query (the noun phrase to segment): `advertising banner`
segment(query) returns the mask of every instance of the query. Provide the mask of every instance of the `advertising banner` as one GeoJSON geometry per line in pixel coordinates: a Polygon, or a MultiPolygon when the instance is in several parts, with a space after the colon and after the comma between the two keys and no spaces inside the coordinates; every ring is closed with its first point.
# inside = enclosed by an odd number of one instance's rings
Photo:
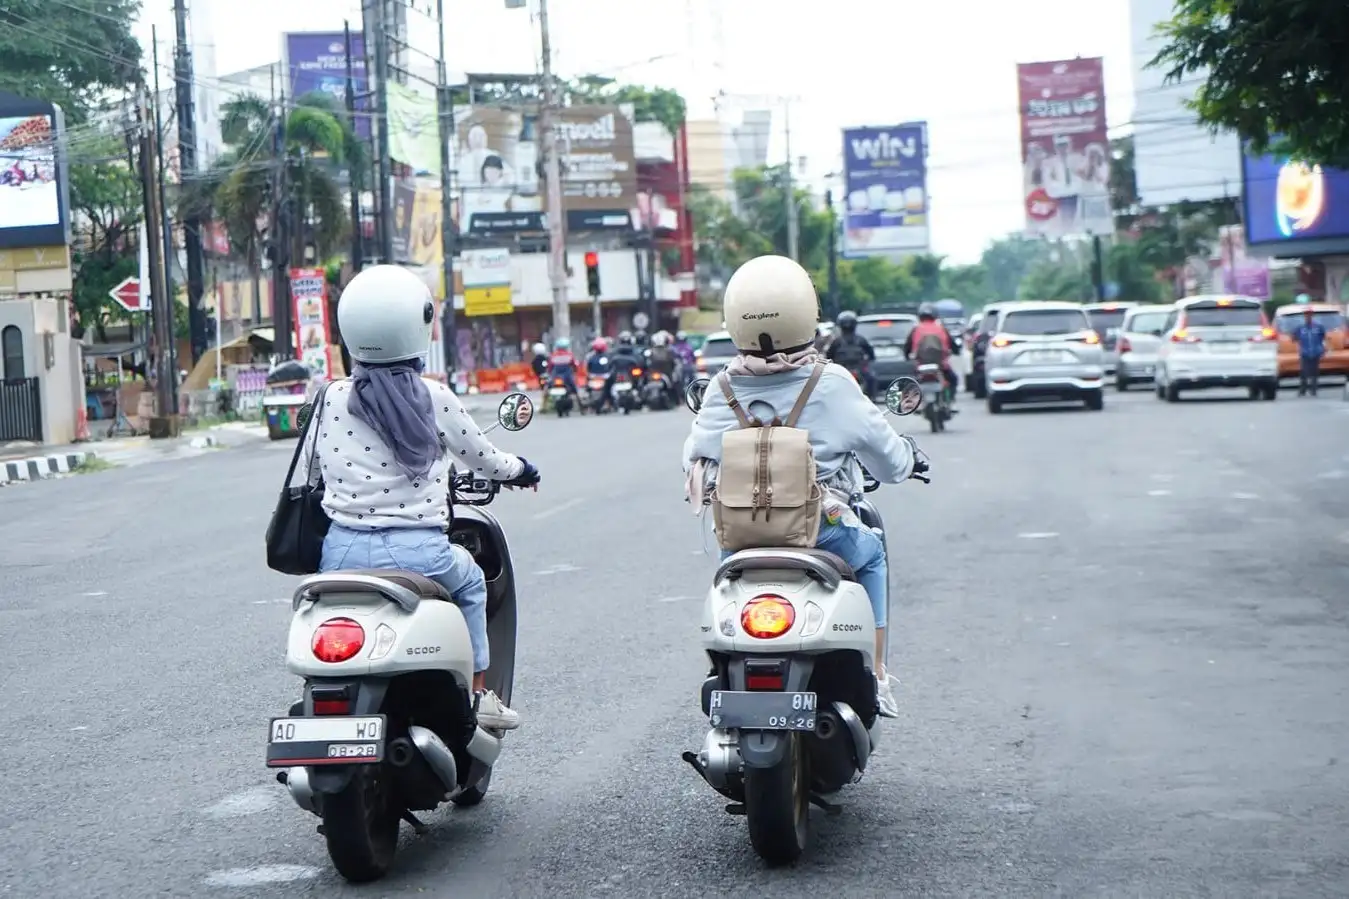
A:
{"type": "Polygon", "coordinates": [[[1083,236],[1109,236],[1114,228],[1109,190],[1110,164],[1102,58],[1090,58],[1017,65],[1023,175],[1023,193],[1027,235],[1052,239],[1083,236]]]}
{"type": "Polygon", "coordinates": [[[328,318],[327,283],[324,270],[315,268],[292,268],[289,273],[295,332],[296,358],[308,366],[317,378],[327,380],[332,376],[331,354],[336,348],[332,346],[331,330],[328,318]]]}
{"type": "MultiPolygon", "coordinates": [[[[298,32],[283,35],[288,97],[292,99],[311,93],[323,93],[332,97],[345,109],[347,61],[345,32],[298,32]]],[[[359,111],[367,108],[365,101],[360,98],[370,90],[367,77],[363,35],[357,30],[351,34],[352,59],[351,63],[354,92],[357,98],[355,108],[359,111]]],[[[358,136],[367,140],[371,134],[369,117],[357,115],[355,125],[358,136]]]]}
{"type": "Polygon", "coordinates": [[[513,313],[511,281],[511,259],[509,251],[503,248],[467,250],[461,253],[462,279],[464,291],[464,308],[466,316],[503,315],[513,313]]]}
{"type": "Polygon", "coordinates": [[[1267,259],[1248,256],[1242,225],[1230,225],[1219,228],[1219,238],[1224,292],[1260,299],[1270,299],[1272,295],[1270,266],[1267,259]]]}
{"type": "MultiPolygon", "coordinates": [[[[475,106],[457,115],[453,159],[460,191],[461,227],[470,233],[485,234],[545,230],[543,213],[547,190],[540,173],[540,135],[537,111],[531,109],[475,106]]],[[[558,150],[562,173],[563,206],[569,231],[631,230],[630,210],[635,202],[636,172],[632,122],[615,106],[573,106],[560,110],[557,123],[558,150]]]]}
{"type": "Polygon", "coordinates": [[[926,180],[927,128],[925,122],[912,122],[892,126],[845,129],[843,133],[845,193],[843,255],[848,258],[926,252],[930,245],[926,180]]]}
{"type": "Polygon", "coordinates": [[[444,261],[441,230],[442,214],[442,194],[438,182],[429,184],[407,179],[399,179],[394,182],[393,197],[394,226],[393,231],[394,254],[397,261],[420,266],[439,266],[444,261]]]}
{"type": "Polygon", "coordinates": [[[438,136],[439,127],[437,105],[434,95],[424,94],[412,87],[390,81],[387,87],[387,112],[389,127],[389,150],[391,158],[410,167],[416,175],[439,175],[441,158],[438,136]]]}
{"type": "Polygon", "coordinates": [[[654,231],[658,237],[668,237],[679,231],[683,209],[680,171],[676,162],[662,161],[637,161],[636,166],[637,184],[634,204],[630,214],[633,229],[637,231],[654,231]]]}
{"type": "Polygon", "coordinates": [[[1311,166],[1282,157],[1266,156],[1261,157],[1245,156],[1243,160],[1243,186],[1244,218],[1247,241],[1252,245],[1267,245],[1320,239],[1349,238],[1349,172],[1322,166],[1311,166]]]}
{"type": "Polygon", "coordinates": [[[0,92],[0,248],[42,247],[68,244],[66,212],[68,205],[60,162],[59,146],[63,131],[61,113],[52,104],[29,100],[0,92]]]}

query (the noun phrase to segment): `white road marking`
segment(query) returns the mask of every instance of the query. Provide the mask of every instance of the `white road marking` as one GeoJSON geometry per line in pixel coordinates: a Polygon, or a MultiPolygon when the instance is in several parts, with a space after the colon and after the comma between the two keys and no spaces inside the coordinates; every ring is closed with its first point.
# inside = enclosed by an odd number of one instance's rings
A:
{"type": "Polygon", "coordinates": [[[100,597],[108,595],[106,591],[92,591],[81,594],[86,597],[100,597]]]}
{"type": "Polygon", "coordinates": [[[311,880],[319,876],[319,870],[313,866],[290,865],[264,865],[245,868],[239,868],[213,872],[205,878],[205,883],[210,886],[225,887],[250,887],[278,883],[292,883],[304,880],[311,880]]]}
{"type": "Polygon", "coordinates": [[[1257,500],[1261,497],[1255,494],[1242,492],[1235,492],[1231,494],[1231,498],[1242,500],[1257,500]]]}
{"type": "Polygon", "coordinates": [[[562,563],[547,568],[536,571],[535,574],[540,576],[582,571],[582,568],[566,563],[562,563]]]}
{"type": "Polygon", "coordinates": [[[1164,489],[1156,489],[1148,491],[1148,496],[1157,497],[1169,496],[1172,495],[1172,491],[1164,489]]]}
{"type": "Polygon", "coordinates": [[[1059,536],[1059,532],[1026,532],[1018,534],[1018,537],[1022,539],[1044,539],[1055,538],[1059,536]]]}
{"type": "Polygon", "coordinates": [[[276,803],[277,789],[259,786],[227,797],[206,808],[203,813],[211,818],[229,818],[240,817],[268,810],[276,803]]]}
{"type": "Polygon", "coordinates": [[[659,598],[655,601],[662,603],[673,603],[698,599],[696,596],[668,596],[659,598]]]}
{"type": "Polygon", "coordinates": [[[534,520],[543,520],[548,518],[581,504],[585,501],[583,497],[578,497],[563,502],[557,505],[539,512],[532,516],[534,520]]]}
{"type": "Polygon", "coordinates": [[[258,600],[251,601],[251,604],[258,605],[281,604],[289,604],[293,601],[289,598],[276,598],[278,599],[258,600]]]}

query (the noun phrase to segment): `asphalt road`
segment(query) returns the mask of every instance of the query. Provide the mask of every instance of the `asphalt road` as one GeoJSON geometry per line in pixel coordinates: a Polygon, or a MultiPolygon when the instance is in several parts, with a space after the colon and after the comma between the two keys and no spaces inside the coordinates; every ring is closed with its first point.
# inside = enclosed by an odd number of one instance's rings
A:
{"type": "Polygon", "coordinates": [[[993,418],[970,402],[947,434],[910,424],[933,458],[935,481],[877,493],[891,530],[892,581],[899,607],[892,662],[903,679],[902,711],[840,818],[814,818],[814,847],[794,870],[767,871],[750,852],[745,827],[678,757],[702,738],[695,694],[704,672],[695,629],[713,558],[681,497],[678,457],[688,413],[542,421],[499,442],[530,457],[546,472],[543,490],[498,502],[521,576],[522,631],[516,698],[526,724],[508,743],[487,801],[477,809],[433,813],[428,836],[406,835],[394,875],[372,888],[348,888],[331,870],[313,818],[297,809],[263,765],[264,724],[297,694],[282,662],[291,580],[264,569],[261,540],[289,447],[262,443],[190,459],[8,488],[0,494],[0,792],[0,895],[22,897],[252,896],[666,897],[745,896],[1344,896],[1349,879],[1349,576],[1349,407],[1335,392],[1316,400],[1158,402],[1148,394],[1110,395],[1106,411],[1014,411],[993,418]]]}

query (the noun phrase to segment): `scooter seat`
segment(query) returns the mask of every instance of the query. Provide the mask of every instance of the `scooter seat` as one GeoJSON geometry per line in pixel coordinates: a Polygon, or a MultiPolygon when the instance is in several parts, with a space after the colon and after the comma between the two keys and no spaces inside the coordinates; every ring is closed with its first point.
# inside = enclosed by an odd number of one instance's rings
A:
{"type": "Polygon", "coordinates": [[[831,567],[843,581],[857,582],[856,574],[849,564],[836,554],[816,548],[784,548],[780,549],[756,549],[744,550],[729,557],[721,565],[719,575],[732,576],[740,571],[784,569],[795,570],[805,567],[799,560],[802,555],[831,567]]]}
{"type": "Polygon", "coordinates": [[[421,599],[434,600],[453,601],[452,596],[441,584],[423,575],[411,571],[388,569],[363,569],[339,572],[343,574],[355,574],[378,578],[412,591],[421,599]]]}

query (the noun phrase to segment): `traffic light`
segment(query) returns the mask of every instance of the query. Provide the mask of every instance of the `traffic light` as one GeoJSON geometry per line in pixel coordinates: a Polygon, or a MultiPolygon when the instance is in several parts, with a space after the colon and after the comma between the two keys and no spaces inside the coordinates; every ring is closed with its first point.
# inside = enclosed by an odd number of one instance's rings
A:
{"type": "Polygon", "coordinates": [[[598,253],[592,251],[585,254],[585,261],[587,276],[588,292],[591,297],[596,298],[600,296],[601,290],[599,268],[599,258],[598,253]]]}

